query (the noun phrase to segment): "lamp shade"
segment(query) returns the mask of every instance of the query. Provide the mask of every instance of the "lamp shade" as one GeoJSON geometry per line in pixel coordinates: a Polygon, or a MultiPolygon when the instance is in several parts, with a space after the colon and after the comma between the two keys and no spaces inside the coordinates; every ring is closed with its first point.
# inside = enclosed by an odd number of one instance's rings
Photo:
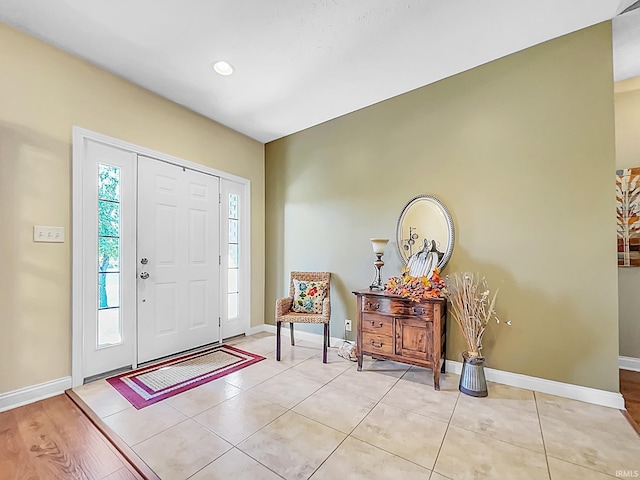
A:
{"type": "Polygon", "coordinates": [[[374,254],[378,254],[382,255],[389,240],[388,239],[378,238],[372,238],[370,239],[372,244],[374,254]]]}

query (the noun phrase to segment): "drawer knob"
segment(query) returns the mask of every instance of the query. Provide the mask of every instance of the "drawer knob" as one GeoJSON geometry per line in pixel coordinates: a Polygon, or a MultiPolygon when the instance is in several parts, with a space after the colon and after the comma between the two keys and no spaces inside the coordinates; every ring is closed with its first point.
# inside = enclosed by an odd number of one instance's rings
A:
{"type": "Polygon", "coordinates": [[[380,305],[378,302],[374,303],[369,301],[366,303],[367,309],[372,310],[378,310],[380,306],[380,305]]]}
{"type": "Polygon", "coordinates": [[[377,326],[376,323],[376,322],[372,320],[371,321],[371,326],[374,328],[382,328],[383,324],[382,322],[378,322],[377,326]]]}
{"type": "Polygon", "coordinates": [[[375,341],[371,340],[370,345],[376,348],[382,348],[382,342],[376,343],[375,341]]]}

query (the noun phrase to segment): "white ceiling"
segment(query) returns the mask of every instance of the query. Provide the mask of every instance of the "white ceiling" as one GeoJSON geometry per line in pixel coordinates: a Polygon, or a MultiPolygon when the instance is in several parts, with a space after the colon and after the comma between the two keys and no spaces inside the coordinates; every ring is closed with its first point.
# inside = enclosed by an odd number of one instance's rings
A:
{"type": "MultiPolygon", "coordinates": [[[[636,0],[199,0],[0,0],[0,20],[35,36],[257,140],[265,143],[556,37],[615,17],[636,0]],[[214,73],[210,63],[223,58],[237,69],[233,75],[225,78],[214,73]]],[[[614,28],[626,36],[619,44],[629,58],[639,59],[634,39],[640,37],[640,9],[619,17],[614,28]]],[[[620,73],[616,65],[616,78],[639,73],[620,73]]],[[[634,72],[640,71],[640,61],[630,61],[636,64],[634,72]]]]}
{"type": "Polygon", "coordinates": [[[615,18],[613,22],[613,43],[614,65],[614,80],[619,81],[634,77],[640,76],[640,7],[615,18]]]}

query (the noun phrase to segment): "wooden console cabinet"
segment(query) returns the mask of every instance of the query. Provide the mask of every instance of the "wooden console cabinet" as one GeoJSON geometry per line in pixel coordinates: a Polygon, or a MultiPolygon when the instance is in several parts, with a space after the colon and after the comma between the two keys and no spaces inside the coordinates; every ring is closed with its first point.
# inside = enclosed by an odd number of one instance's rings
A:
{"type": "Polygon", "coordinates": [[[440,372],[444,373],[446,317],[446,300],[441,298],[426,299],[416,302],[396,295],[374,290],[353,291],[357,298],[358,319],[357,336],[357,348],[358,372],[362,369],[363,355],[425,367],[433,369],[434,390],[439,390],[440,372]]]}

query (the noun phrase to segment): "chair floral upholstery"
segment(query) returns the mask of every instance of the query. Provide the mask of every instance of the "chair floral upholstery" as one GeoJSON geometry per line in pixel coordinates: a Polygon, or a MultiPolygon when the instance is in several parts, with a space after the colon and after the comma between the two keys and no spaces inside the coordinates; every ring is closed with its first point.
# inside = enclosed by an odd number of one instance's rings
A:
{"type": "Polygon", "coordinates": [[[324,324],[323,363],[327,363],[327,349],[329,346],[329,326],[331,309],[330,306],[330,272],[291,272],[289,297],[278,299],[276,302],[276,336],[277,340],[276,351],[276,360],[280,361],[281,351],[281,324],[287,321],[290,325],[290,329],[291,345],[295,345],[294,334],[294,323],[311,323],[324,324]],[[292,308],[295,295],[294,279],[300,282],[323,282],[327,285],[325,298],[322,302],[322,313],[302,313],[294,312],[292,308]]]}

